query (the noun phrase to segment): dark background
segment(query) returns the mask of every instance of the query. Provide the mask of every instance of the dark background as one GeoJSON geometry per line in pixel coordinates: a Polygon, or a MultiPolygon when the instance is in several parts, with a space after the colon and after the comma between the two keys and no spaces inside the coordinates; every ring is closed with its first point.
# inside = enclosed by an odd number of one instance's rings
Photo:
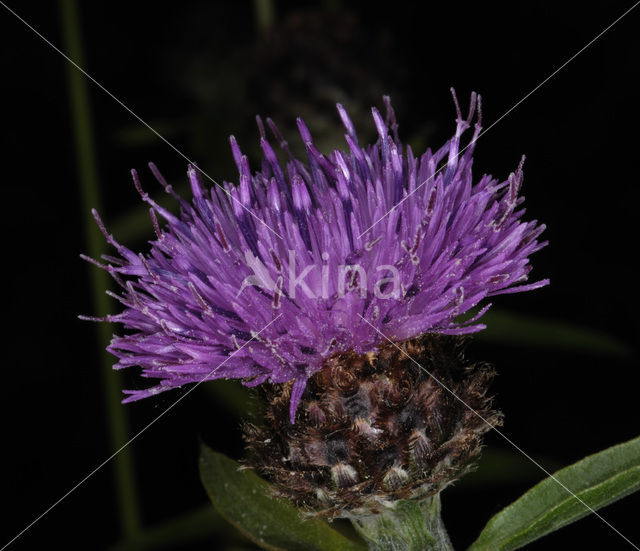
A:
{"type": "MultiPolygon", "coordinates": [[[[340,100],[351,112],[361,137],[374,133],[368,109],[390,93],[399,119],[401,138],[417,148],[440,145],[454,130],[454,112],[448,89],[454,85],[463,103],[473,89],[483,95],[485,129],[633,4],[525,3],[499,7],[486,3],[423,3],[273,2],[273,18],[260,19],[254,2],[173,2],[79,2],[86,71],[216,179],[235,179],[227,138],[233,132],[247,151],[256,155],[255,113],[273,117],[294,143],[292,121],[300,114],[326,147],[338,146],[342,133],[333,105],[340,100]]],[[[505,178],[526,152],[525,183],[529,217],[545,221],[550,246],[534,256],[534,278],[551,277],[551,286],[529,294],[503,296],[494,302],[500,309],[548,321],[561,320],[611,336],[613,345],[598,352],[580,341],[530,346],[500,337],[475,339],[469,354],[494,364],[500,374],[494,387],[499,407],[506,413],[505,434],[551,470],[639,434],[636,338],[639,330],[637,280],[638,160],[640,16],[638,7],[482,137],[475,152],[475,170],[505,178]]],[[[77,255],[87,251],[86,226],[89,214],[77,173],[66,61],[0,5],[0,50],[2,225],[4,343],[1,462],[3,509],[0,546],[19,532],[111,454],[97,326],[77,319],[78,313],[95,313],[89,279],[91,269],[77,255]]],[[[238,459],[242,453],[236,409],[223,401],[224,390],[199,388],[131,444],[143,527],[162,525],[207,503],[196,472],[200,440],[238,459]]],[[[128,174],[132,166],[141,170],[147,190],[158,191],[144,166],[152,159],[178,189],[184,189],[187,162],[94,85],[89,85],[102,213],[118,240],[139,251],[152,233],[128,174]]],[[[544,476],[495,434],[488,436],[487,466],[443,494],[443,516],[457,549],[471,542],[488,518],[544,476]]],[[[106,549],[121,539],[116,484],[111,463],[79,487],[8,549],[37,549],[46,541],[70,549],[106,549]]],[[[623,549],[631,548],[598,518],[587,518],[530,547],[534,549],[594,548],[623,549]]],[[[55,44],[62,46],[60,3],[9,1],[10,6],[55,44]]],[[[640,543],[637,515],[640,499],[635,495],[603,510],[602,515],[635,543],[640,543]]],[[[125,406],[133,435],[181,395],[177,392],[125,406]]],[[[171,549],[243,549],[251,546],[230,529],[219,529],[171,549]]]]}

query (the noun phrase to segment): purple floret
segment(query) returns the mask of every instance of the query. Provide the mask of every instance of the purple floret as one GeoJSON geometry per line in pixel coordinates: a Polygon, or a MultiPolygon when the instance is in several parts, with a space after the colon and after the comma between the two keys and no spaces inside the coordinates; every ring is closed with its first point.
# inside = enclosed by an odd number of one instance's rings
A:
{"type": "Polygon", "coordinates": [[[472,94],[468,118],[464,119],[457,104],[456,134],[437,151],[428,150],[418,157],[398,140],[396,120],[386,97],[386,121],[374,107],[372,111],[379,138],[375,144],[361,147],[347,112],[338,104],[348,148],[325,156],[316,149],[304,121],[297,121],[307,154],[306,161],[295,159],[271,120],[266,122],[289,158],[283,170],[259,122],[264,157],[261,171],[252,174],[246,157],[231,136],[231,149],[240,174],[239,183],[204,189],[196,167],[187,169],[193,196],[190,203],[176,195],[152,163],[150,169],[163,186],[181,202],[179,217],[155,203],[142,189],[135,171],[131,174],[144,200],[149,203],[157,237],[146,254],[138,254],[119,244],[100,226],[120,257],[105,257],[107,269],[124,289],[116,298],[125,306],[122,312],[104,319],[124,325],[125,335],[115,336],[107,349],[119,359],[114,368],[141,367],[143,377],[160,379],[156,387],[125,391],[129,402],[193,382],[223,378],[241,379],[246,386],[293,381],[291,421],[309,377],[321,369],[326,357],[350,350],[362,355],[376,348],[387,337],[397,342],[429,332],[456,335],[479,331],[486,327],[478,321],[490,305],[480,306],[482,300],[494,295],[531,290],[548,284],[548,279],[528,284],[529,256],[547,244],[537,241],[545,225],[522,221],[524,197],[519,196],[523,178],[522,163],[503,183],[486,174],[472,183],[472,154],[481,128],[479,113],[470,143],[461,151],[460,138],[470,129],[480,98],[472,94]],[[479,310],[468,320],[460,317],[478,306],[479,310]],[[166,222],[161,228],[156,213],[166,222]]]}

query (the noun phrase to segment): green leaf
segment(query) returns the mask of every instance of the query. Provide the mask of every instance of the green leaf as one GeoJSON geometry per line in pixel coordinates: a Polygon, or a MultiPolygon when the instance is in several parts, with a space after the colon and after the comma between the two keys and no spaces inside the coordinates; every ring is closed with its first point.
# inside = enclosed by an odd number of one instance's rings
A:
{"type": "Polygon", "coordinates": [[[298,510],[294,506],[283,500],[274,498],[269,484],[249,470],[239,470],[239,464],[223,455],[203,446],[200,461],[200,471],[201,479],[212,502],[221,515],[259,546],[271,550],[304,551],[363,551],[363,547],[347,538],[319,519],[303,519],[298,510]]]}
{"type": "Polygon", "coordinates": [[[487,325],[487,329],[476,334],[478,339],[517,345],[579,351],[583,353],[595,353],[606,356],[621,357],[628,357],[633,351],[629,345],[612,336],[590,328],[566,322],[516,314],[498,309],[491,309],[481,320],[487,325]]]}
{"type": "MultiPolygon", "coordinates": [[[[549,476],[491,519],[469,551],[504,551],[517,549],[587,515],[592,512],[549,476]]],[[[555,473],[556,479],[595,511],[640,489],[640,437],[625,443],[615,446],[585,458],[555,473]]]]}

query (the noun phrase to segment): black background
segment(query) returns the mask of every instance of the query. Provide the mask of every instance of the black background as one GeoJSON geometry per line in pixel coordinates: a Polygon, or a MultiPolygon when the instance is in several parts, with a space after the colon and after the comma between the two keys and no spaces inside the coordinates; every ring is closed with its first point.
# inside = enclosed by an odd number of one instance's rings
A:
{"type": "MultiPolygon", "coordinates": [[[[226,136],[235,132],[249,151],[257,139],[247,131],[256,112],[288,122],[295,107],[338,125],[337,113],[328,107],[337,98],[354,111],[391,93],[404,139],[423,145],[440,145],[454,130],[454,113],[448,89],[455,85],[462,102],[473,89],[482,94],[487,128],[633,4],[511,3],[508,7],[478,3],[322,3],[276,2],[275,36],[259,37],[252,2],[80,2],[86,71],[217,179],[234,178],[226,136]],[[294,17],[318,18],[316,33],[288,36],[294,17]],[[335,43],[316,73],[317,53],[335,38],[335,43]]],[[[0,545],[9,540],[112,453],[107,440],[95,326],[75,317],[92,311],[87,266],[77,256],[86,250],[83,226],[90,215],[80,200],[66,77],[67,61],[0,6],[0,62],[2,190],[3,327],[1,480],[3,508],[0,545]]],[[[476,151],[475,170],[505,177],[526,152],[525,183],[529,217],[545,221],[550,246],[534,256],[534,278],[551,277],[552,285],[534,293],[501,297],[496,304],[517,312],[576,323],[603,331],[635,349],[638,332],[637,244],[640,11],[638,7],[480,138],[476,151]]],[[[556,467],[638,435],[637,354],[620,358],[557,349],[516,347],[479,341],[472,346],[472,355],[493,362],[500,374],[495,385],[498,403],[507,416],[504,432],[531,455],[556,467]]],[[[196,473],[199,439],[237,458],[242,453],[237,421],[198,389],[132,444],[145,524],[156,524],[206,502],[196,473]]],[[[153,159],[170,180],[183,183],[187,161],[142,128],[121,106],[91,84],[90,88],[104,216],[108,223],[140,203],[127,172],[153,159]]],[[[107,465],[19,538],[9,549],[35,549],[47,541],[72,549],[103,549],[119,540],[112,470],[107,465]]],[[[509,484],[460,486],[443,494],[444,518],[457,549],[469,544],[488,518],[543,476],[537,473],[509,484]]],[[[632,548],[602,522],[592,516],[530,547],[534,549],[623,549],[632,548]]],[[[62,43],[57,2],[10,2],[11,7],[58,46],[62,43]]],[[[637,516],[640,500],[634,495],[602,511],[603,516],[636,544],[640,544],[637,516]]],[[[178,392],[127,406],[134,431],[140,429],[174,401],[178,392]]],[[[150,224],[125,244],[143,250],[150,224]]],[[[180,549],[211,549],[223,544],[205,540],[180,549]]],[[[486,440],[490,447],[509,449],[495,433],[486,440]]]]}

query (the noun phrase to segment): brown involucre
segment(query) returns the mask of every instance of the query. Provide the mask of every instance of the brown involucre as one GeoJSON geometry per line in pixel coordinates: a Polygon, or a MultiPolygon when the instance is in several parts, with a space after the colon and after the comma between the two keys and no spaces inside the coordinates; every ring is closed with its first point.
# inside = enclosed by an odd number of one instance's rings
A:
{"type": "Polygon", "coordinates": [[[310,513],[330,518],[374,514],[398,499],[420,499],[435,494],[470,470],[480,451],[482,435],[492,427],[501,424],[501,413],[491,410],[491,398],[485,396],[494,371],[486,365],[471,365],[462,354],[462,337],[427,334],[398,344],[385,343],[374,352],[364,355],[348,352],[328,359],[324,368],[310,379],[298,410],[295,424],[291,424],[289,416],[291,385],[262,385],[261,391],[267,401],[263,427],[245,423],[244,434],[249,454],[246,463],[274,483],[278,494],[291,500],[310,513]]]}

